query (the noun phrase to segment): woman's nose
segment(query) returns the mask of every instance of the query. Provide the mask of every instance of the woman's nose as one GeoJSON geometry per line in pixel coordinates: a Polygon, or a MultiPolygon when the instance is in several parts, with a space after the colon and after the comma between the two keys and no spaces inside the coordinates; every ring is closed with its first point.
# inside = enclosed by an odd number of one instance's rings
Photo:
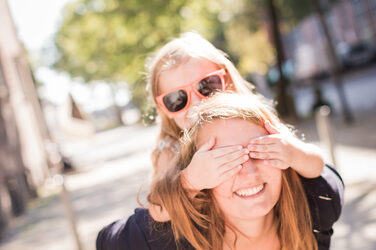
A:
{"type": "Polygon", "coordinates": [[[254,160],[250,159],[249,160],[242,164],[242,169],[240,171],[241,174],[243,174],[247,175],[256,173],[258,170],[257,166],[256,165],[253,161],[254,160]]]}

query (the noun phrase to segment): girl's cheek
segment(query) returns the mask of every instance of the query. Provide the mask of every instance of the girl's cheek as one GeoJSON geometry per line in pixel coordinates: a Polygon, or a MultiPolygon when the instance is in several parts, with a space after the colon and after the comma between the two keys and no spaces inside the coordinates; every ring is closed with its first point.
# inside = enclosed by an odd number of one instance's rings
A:
{"type": "Polygon", "coordinates": [[[189,123],[187,118],[186,116],[187,112],[185,111],[182,112],[173,116],[173,118],[175,122],[178,126],[180,129],[184,129],[188,127],[189,123]]]}

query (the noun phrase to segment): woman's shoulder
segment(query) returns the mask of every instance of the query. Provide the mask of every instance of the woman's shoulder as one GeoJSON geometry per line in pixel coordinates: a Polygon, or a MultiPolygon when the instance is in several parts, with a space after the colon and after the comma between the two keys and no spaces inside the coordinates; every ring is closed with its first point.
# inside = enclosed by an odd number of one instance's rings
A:
{"type": "Polygon", "coordinates": [[[141,210],[136,210],[134,214],[127,219],[118,220],[104,227],[98,234],[96,242],[96,246],[97,250],[109,250],[138,249],[150,249],[147,243],[147,239],[145,237],[144,230],[145,224],[139,222],[145,212],[141,210]]]}
{"type": "Polygon", "coordinates": [[[127,220],[124,219],[115,221],[102,229],[98,234],[96,242],[97,250],[126,250],[153,249],[177,249],[171,229],[170,223],[165,223],[155,222],[151,217],[147,209],[137,208],[134,214],[130,216],[127,220]]]}

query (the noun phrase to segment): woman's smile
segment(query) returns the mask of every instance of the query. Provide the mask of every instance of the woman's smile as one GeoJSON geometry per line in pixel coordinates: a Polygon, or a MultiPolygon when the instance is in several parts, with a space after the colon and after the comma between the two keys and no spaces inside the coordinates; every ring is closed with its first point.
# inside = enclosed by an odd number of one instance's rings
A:
{"type": "Polygon", "coordinates": [[[257,185],[258,186],[243,188],[238,189],[232,193],[236,194],[235,195],[243,199],[257,198],[263,194],[266,186],[266,183],[264,183],[257,185]]]}

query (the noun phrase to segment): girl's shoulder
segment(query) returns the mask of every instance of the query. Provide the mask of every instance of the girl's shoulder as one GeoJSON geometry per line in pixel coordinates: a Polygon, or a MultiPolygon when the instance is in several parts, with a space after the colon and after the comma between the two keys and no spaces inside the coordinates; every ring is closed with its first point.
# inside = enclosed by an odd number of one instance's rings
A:
{"type": "Polygon", "coordinates": [[[177,154],[179,152],[180,146],[179,141],[176,140],[169,136],[164,136],[166,137],[160,138],[157,142],[157,147],[161,153],[163,151],[166,149],[167,149],[171,150],[173,153],[177,154]]]}

